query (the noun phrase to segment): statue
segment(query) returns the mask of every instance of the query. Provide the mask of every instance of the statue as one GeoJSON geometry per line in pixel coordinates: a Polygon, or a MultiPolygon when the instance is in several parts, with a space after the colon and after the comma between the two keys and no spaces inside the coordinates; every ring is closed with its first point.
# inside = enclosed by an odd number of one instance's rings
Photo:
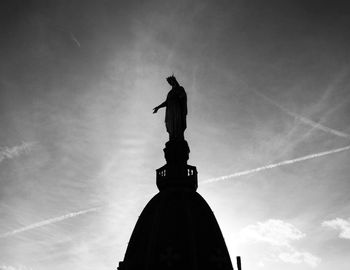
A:
{"type": "Polygon", "coordinates": [[[157,113],[158,109],[163,108],[161,107],[166,107],[165,121],[166,129],[169,134],[169,141],[178,140],[184,140],[184,132],[186,128],[187,103],[187,96],[185,91],[183,87],[179,85],[174,75],[167,78],[167,82],[173,87],[169,92],[165,101],[158,106],[153,109],[153,113],[157,113]]]}

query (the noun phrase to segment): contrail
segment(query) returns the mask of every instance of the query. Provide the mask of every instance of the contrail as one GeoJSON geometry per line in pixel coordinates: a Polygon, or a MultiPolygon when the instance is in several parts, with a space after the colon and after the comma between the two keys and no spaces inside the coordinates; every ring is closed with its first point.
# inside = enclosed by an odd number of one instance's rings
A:
{"type": "Polygon", "coordinates": [[[299,162],[316,158],[349,150],[350,150],[350,145],[344,147],[331,150],[317,153],[293,159],[287,160],[280,162],[272,164],[267,165],[253,169],[243,171],[224,176],[213,178],[200,182],[201,184],[205,184],[219,181],[237,177],[250,174],[257,172],[274,168],[299,162]]]}
{"type": "Polygon", "coordinates": [[[71,218],[81,215],[86,214],[92,212],[96,212],[107,206],[101,206],[99,207],[95,207],[75,212],[73,212],[60,216],[38,222],[12,231],[7,232],[1,235],[0,234],[0,238],[4,238],[8,237],[27,231],[45,226],[54,223],[62,221],[71,218]]]}
{"type": "Polygon", "coordinates": [[[73,42],[75,42],[78,47],[81,47],[81,44],[80,43],[72,32],[70,32],[70,36],[73,42]]]}
{"type": "Polygon", "coordinates": [[[350,135],[346,133],[330,128],[323,125],[317,122],[311,120],[304,117],[291,112],[289,112],[290,115],[303,122],[312,126],[312,127],[334,135],[345,138],[350,138],[350,135]]]}
{"type": "MultiPolygon", "coordinates": [[[[251,91],[258,95],[273,105],[277,107],[289,115],[308,125],[312,126],[311,132],[314,129],[318,129],[340,137],[346,138],[350,138],[350,134],[345,133],[325,126],[320,123],[322,121],[316,122],[314,121],[302,116],[292,112],[283,107],[272,99],[266,96],[258,90],[251,89],[251,87],[244,81],[239,81],[243,84],[251,91]]],[[[330,94],[335,88],[331,85],[327,89],[322,98],[320,102],[322,102],[327,99],[330,94]]],[[[334,85],[338,84],[347,74],[348,70],[344,70],[338,77],[333,84],[334,85]]],[[[220,73],[226,74],[226,78],[230,81],[234,81],[232,79],[232,74],[226,72],[219,68],[220,73]]],[[[336,109],[335,107],[328,112],[330,113],[336,109]]],[[[346,98],[340,105],[347,102],[346,98]]]]}
{"type": "MultiPolygon", "coordinates": [[[[63,221],[64,220],[68,219],[93,212],[96,212],[108,207],[115,205],[115,203],[109,203],[98,207],[94,207],[79,211],[73,212],[63,215],[31,224],[27,226],[11,231],[5,233],[0,235],[0,239],[5,238],[16,235],[16,234],[39,228],[48,225],[63,221]]],[[[150,194],[144,196],[140,199],[148,198],[152,195],[150,194]]]]}
{"type": "Polygon", "coordinates": [[[36,143],[37,142],[22,142],[22,144],[10,148],[8,147],[0,147],[0,162],[4,160],[5,159],[11,159],[20,155],[23,153],[28,153],[36,143]]]}
{"type": "Polygon", "coordinates": [[[277,107],[281,110],[287,114],[304,123],[311,126],[316,129],[318,129],[331,134],[335,135],[339,137],[348,138],[350,138],[350,135],[346,133],[330,128],[312,120],[297,114],[288,110],[270,98],[266,96],[260,92],[255,90],[254,92],[261,97],[266,100],[270,103],[277,107]]]}

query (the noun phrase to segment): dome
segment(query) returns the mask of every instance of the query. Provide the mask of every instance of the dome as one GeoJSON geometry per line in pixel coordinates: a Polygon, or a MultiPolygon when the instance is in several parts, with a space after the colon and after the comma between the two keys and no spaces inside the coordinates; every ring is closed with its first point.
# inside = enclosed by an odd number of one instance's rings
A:
{"type": "Polygon", "coordinates": [[[225,270],[233,269],[229,254],[220,229],[214,215],[206,201],[193,189],[187,188],[167,188],[155,195],[146,206],[142,212],[137,222],[129,242],[125,256],[124,261],[120,263],[118,270],[159,270],[173,269],[182,270],[214,270],[218,269],[225,270]]]}

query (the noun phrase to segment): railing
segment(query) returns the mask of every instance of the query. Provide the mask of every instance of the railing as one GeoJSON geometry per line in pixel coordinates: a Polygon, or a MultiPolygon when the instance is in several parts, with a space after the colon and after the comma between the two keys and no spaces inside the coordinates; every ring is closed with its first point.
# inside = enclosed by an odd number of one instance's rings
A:
{"type": "Polygon", "coordinates": [[[197,172],[196,167],[188,165],[187,168],[187,176],[190,176],[197,175],[197,172]]]}
{"type": "Polygon", "coordinates": [[[163,189],[165,187],[187,187],[197,189],[197,170],[195,166],[187,165],[181,168],[179,168],[175,171],[169,172],[169,168],[168,165],[164,165],[164,166],[156,170],[156,177],[157,185],[159,189],[163,189]]]}
{"type": "Polygon", "coordinates": [[[166,177],[167,171],[166,166],[164,166],[156,170],[157,176],[158,177],[166,177]]]}
{"type": "MultiPolygon", "coordinates": [[[[156,170],[156,173],[157,177],[166,177],[168,176],[167,171],[167,165],[164,165],[164,166],[156,170]]],[[[197,171],[195,166],[187,165],[186,166],[186,173],[188,177],[192,176],[197,175],[197,171]]]]}

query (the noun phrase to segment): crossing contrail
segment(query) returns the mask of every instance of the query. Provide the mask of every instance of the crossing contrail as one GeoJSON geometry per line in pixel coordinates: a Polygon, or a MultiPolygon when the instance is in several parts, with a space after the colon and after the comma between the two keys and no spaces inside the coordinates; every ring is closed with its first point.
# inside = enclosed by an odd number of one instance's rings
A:
{"type": "Polygon", "coordinates": [[[205,184],[219,181],[237,177],[246,175],[274,168],[291,164],[308,160],[328,155],[350,150],[350,145],[344,147],[331,150],[312,154],[305,156],[293,159],[287,160],[272,164],[267,165],[260,167],[231,174],[215,178],[213,178],[200,182],[201,184],[205,184]]]}
{"type": "Polygon", "coordinates": [[[81,47],[81,45],[77,38],[75,36],[72,32],[70,32],[70,36],[73,42],[79,47],[81,47]]]}
{"type": "Polygon", "coordinates": [[[281,110],[287,114],[304,123],[305,124],[309,125],[316,129],[318,129],[331,134],[344,138],[350,138],[350,135],[346,133],[330,128],[321,124],[322,123],[317,122],[290,111],[279,104],[275,101],[260,92],[255,90],[254,93],[255,93],[270,103],[277,107],[281,110]]]}
{"type": "MultiPolygon", "coordinates": [[[[257,95],[261,97],[287,114],[303,123],[308,125],[312,127],[312,129],[318,129],[333,135],[344,138],[350,138],[350,134],[345,133],[328,127],[320,123],[321,121],[317,122],[302,116],[289,110],[282,106],[274,100],[257,90],[253,89],[245,82],[241,80],[241,83],[247,87],[251,91],[257,95]]],[[[339,83],[347,74],[347,69],[342,73],[341,73],[334,83],[333,85],[329,86],[327,90],[323,96],[320,102],[322,102],[327,99],[330,94],[334,89],[334,85],[339,83]]],[[[332,112],[339,106],[340,106],[349,100],[346,98],[338,105],[334,108],[330,109],[328,113],[324,114],[326,115],[332,112]]],[[[232,81],[232,74],[224,72],[228,80],[232,81]]],[[[224,71],[220,69],[221,74],[224,71]]]]}
{"type": "Polygon", "coordinates": [[[0,235],[0,238],[4,238],[16,235],[16,234],[20,233],[34,229],[41,227],[58,222],[71,218],[81,215],[89,213],[98,211],[105,207],[106,206],[101,206],[99,207],[95,207],[79,211],[73,212],[60,216],[38,222],[12,231],[10,231],[0,235]]]}
{"type": "Polygon", "coordinates": [[[346,133],[330,128],[323,125],[319,123],[312,120],[308,119],[304,117],[291,112],[289,112],[290,115],[303,122],[312,126],[313,128],[321,130],[325,132],[330,133],[339,137],[348,138],[350,138],[350,135],[346,133]]]}

